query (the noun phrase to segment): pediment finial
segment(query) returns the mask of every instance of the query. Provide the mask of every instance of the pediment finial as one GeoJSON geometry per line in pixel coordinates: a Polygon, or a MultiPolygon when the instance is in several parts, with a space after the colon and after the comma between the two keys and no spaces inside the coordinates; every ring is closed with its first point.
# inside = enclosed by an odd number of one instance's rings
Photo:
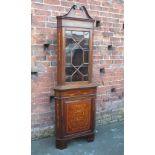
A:
{"type": "Polygon", "coordinates": [[[59,16],[62,18],[68,18],[66,17],[77,18],[88,19],[92,20],[92,19],[88,13],[86,7],[85,6],[77,5],[73,5],[69,11],[68,13],[63,16],[59,16]]]}

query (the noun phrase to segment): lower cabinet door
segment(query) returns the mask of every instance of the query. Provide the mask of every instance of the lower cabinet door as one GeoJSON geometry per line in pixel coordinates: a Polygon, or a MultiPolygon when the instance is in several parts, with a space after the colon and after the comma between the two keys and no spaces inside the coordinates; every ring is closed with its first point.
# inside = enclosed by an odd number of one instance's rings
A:
{"type": "Polygon", "coordinates": [[[66,100],[64,103],[65,123],[65,135],[78,133],[81,132],[86,131],[90,131],[92,126],[92,116],[94,115],[93,112],[92,108],[93,106],[92,98],[84,98],[82,99],[66,100]]]}

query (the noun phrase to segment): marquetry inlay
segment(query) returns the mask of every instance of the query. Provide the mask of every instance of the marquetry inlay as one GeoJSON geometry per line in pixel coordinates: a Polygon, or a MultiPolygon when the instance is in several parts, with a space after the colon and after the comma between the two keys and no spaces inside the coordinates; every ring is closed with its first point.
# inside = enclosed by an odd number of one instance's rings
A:
{"type": "Polygon", "coordinates": [[[79,100],[71,101],[66,103],[66,118],[67,116],[66,122],[67,120],[66,132],[69,133],[79,132],[85,130],[89,130],[90,128],[91,112],[91,99],[82,99],[84,100],[79,100]]]}

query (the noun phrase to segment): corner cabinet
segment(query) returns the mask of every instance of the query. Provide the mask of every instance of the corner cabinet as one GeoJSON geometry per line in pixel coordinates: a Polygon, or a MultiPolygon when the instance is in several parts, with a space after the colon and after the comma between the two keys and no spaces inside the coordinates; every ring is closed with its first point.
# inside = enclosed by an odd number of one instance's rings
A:
{"type": "Polygon", "coordinates": [[[89,15],[85,7],[73,5],[69,12],[63,16],[57,16],[57,85],[54,90],[55,90],[55,112],[56,144],[56,148],[63,149],[67,147],[67,142],[73,138],[82,137],[86,137],[89,142],[94,140],[95,113],[95,101],[97,84],[92,83],[92,74],[93,42],[93,33],[94,21],[89,15]]]}

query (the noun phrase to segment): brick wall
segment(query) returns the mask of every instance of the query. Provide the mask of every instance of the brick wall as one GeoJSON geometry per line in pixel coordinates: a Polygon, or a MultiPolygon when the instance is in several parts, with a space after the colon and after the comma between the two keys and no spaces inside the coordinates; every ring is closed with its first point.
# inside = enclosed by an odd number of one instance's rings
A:
{"type": "Polygon", "coordinates": [[[57,82],[56,79],[57,62],[56,60],[57,56],[56,49],[57,44],[56,27],[57,27],[56,20],[56,16],[66,14],[69,10],[73,4],[77,4],[84,5],[87,9],[91,17],[100,22],[98,27],[95,26],[94,33],[94,43],[93,66],[93,81],[100,84],[97,91],[96,108],[96,124],[103,124],[121,120],[123,120],[123,66],[123,39],[124,39],[123,0],[32,0],[32,69],[31,75],[32,75],[32,135],[32,139],[40,137],[44,137],[53,134],[54,130],[54,102],[53,97],[54,93],[53,89],[57,82]],[[43,45],[50,42],[50,45],[48,49],[44,49],[43,45]]]}

